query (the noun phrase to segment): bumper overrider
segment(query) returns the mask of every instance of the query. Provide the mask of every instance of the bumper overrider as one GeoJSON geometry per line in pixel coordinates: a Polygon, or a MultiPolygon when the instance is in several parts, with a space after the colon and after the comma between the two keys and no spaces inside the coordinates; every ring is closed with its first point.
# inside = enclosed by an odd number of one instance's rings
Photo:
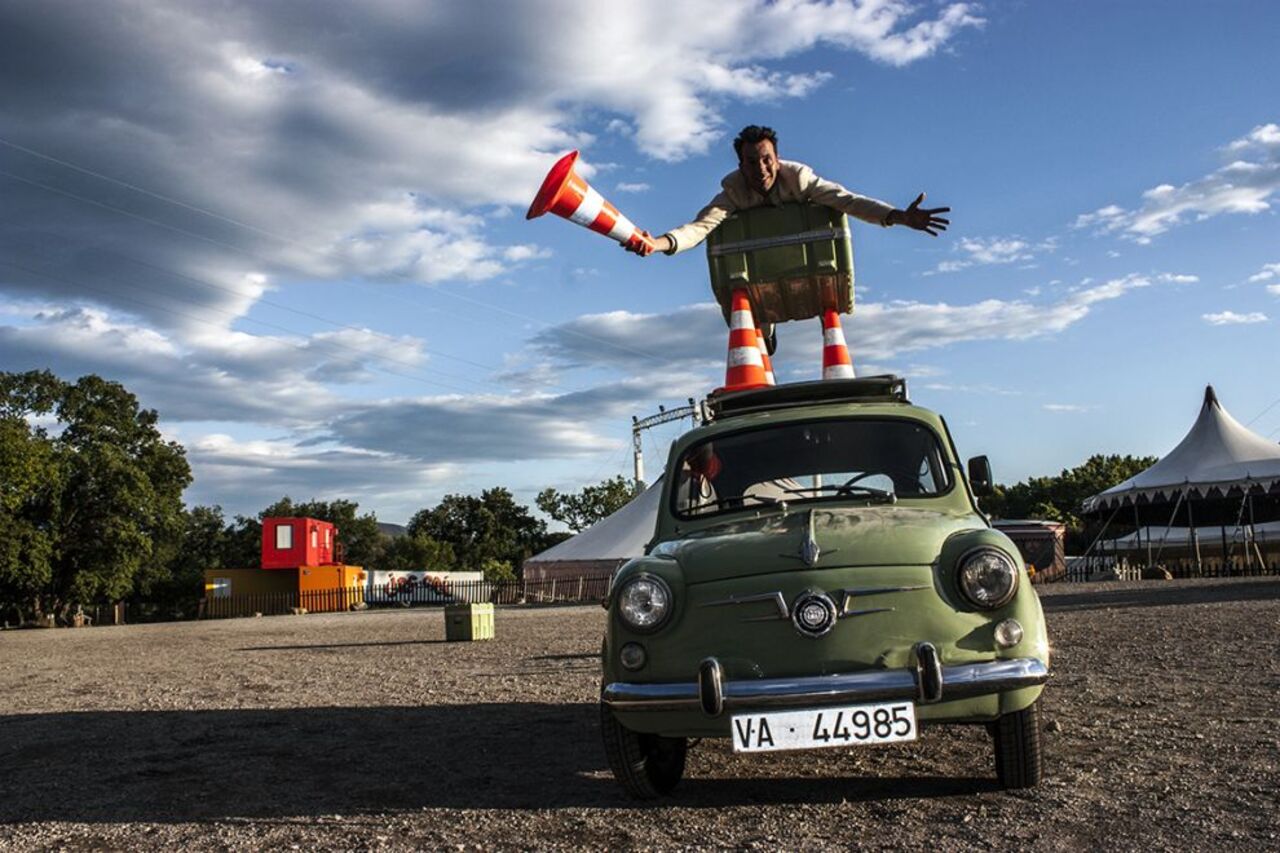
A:
{"type": "Polygon", "coordinates": [[[851,704],[908,699],[923,705],[1038,686],[1049,678],[1046,664],[1033,657],[943,666],[932,643],[918,643],[913,650],[914,667],[806,677],[725,681],[722,664],[712,656],[701,661],[696,681],[656,683],[612,683],[605,686],[601,701],[619,711],[685,711],[701,709],[706,716],[717,717],[727,709],[798,708],[840,704],[851,704]]]}

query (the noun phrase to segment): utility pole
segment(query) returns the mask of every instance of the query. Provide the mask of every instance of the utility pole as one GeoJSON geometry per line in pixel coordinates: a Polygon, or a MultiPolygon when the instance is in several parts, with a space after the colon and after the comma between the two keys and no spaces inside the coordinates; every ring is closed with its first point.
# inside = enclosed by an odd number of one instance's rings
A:
{"type": "Polygon", "coordinates": [[[688,398],[688,405],[667,411],[664,406],[659,406],[659,412],[644,418],[633,416],[632,434],[633,440],[634,476],[636,483],[644,482],[644,467],[642,441],[641,435],[642,431],[656,426],[689,417],[697,424],[700,420],[700,413],[692,398],[688,398]]]}

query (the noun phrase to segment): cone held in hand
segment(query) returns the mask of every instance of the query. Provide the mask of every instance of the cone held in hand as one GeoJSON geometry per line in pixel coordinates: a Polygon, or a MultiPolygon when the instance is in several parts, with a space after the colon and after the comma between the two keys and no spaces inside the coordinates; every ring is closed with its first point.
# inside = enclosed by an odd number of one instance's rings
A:
{"type": "Polygon", "coordinates": [[[525,218],[532,219],[549,212],[588,228],[630,247],[646,244],[653,250],[653,240],[622,214],[584,179],[576,173],[575,166],[579,153],[575,150],[564,156],[550,169],[525,218]]]}
{"type": "Polygon", "coordinates": [[[767,379],[747,291],[741,288],[733,292],[731,299],[730,330],[725,385],[719,390],[726,392],[766,387],[770,384],[767,379]]]}
{"type": "Polygon", "coordinates": [[[830,379],[855,378],[855,373],[845,339],[838,314],[833,310],[826,310],[822,316],[824,345],[823,350],[823,364],[822,379],[830,379]]]}

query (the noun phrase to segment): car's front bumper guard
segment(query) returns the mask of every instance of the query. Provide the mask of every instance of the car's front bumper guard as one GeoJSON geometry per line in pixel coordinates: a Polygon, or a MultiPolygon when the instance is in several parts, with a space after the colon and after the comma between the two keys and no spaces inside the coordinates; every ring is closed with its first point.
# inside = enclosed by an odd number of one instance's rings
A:
{"type": "Polygon", "coordinates": [[[1049,677],[1046,664],[1035,657],[941,666],[935,646],[920,642],[914,649],[914,667],[811,677],[725,681],[721,664],[712,656],[701,662],[697,681],[668,683],[611,683],[603,689],[602,700],[618,711],[684,711],[701,709],[707,716],[718,717],[725,709],[792,708],[909,699],[923,705],[1042,685],[1049,677]]]}

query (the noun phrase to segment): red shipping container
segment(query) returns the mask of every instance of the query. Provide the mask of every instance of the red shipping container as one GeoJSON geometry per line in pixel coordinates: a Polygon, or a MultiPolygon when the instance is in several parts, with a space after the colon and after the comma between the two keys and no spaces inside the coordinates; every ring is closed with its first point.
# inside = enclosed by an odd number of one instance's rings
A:
{"type": "Polygon", "coordinates": [[[337,529],[332,523],[308,518],[269,517],[263,520],[262,535],[262,569],[294,569],[304,566],[318,566],[335,564],[337,529]]]}

